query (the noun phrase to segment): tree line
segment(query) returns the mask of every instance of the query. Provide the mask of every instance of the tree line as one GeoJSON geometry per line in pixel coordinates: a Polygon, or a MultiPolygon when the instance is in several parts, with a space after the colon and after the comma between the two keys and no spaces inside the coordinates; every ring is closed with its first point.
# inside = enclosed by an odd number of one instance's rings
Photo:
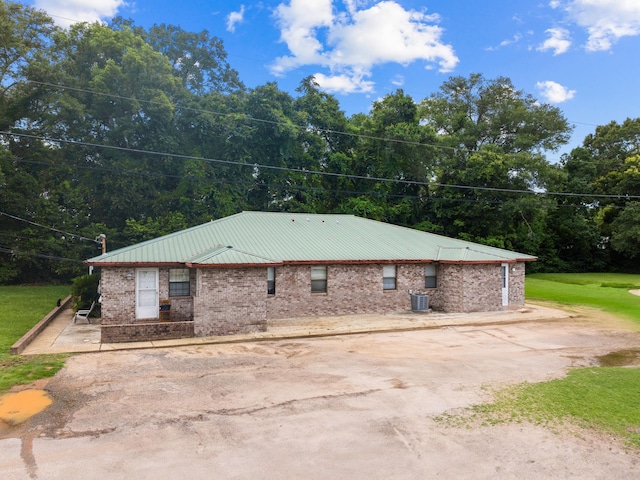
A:
{"type": "Polygon", "coordinates": [[[0,283],[64,282],[84,271],[82,260],[100,253],[100,235],[106,235],[109,250],[246,210],[352,214],[539,256],[529,271],[593,271],[632,269],[640,244],[640,118],[601,126],[557,164],[545,157],[568,142],[572,128],[560,110],[516,88],[506,76],[490,80],[479,74],[451,77],[432,95],[417,101],[400,89],[374,102],[370,111],[347,117],[335,97],[321,90],[312,77],[303,78],[294,95],[280,90],[275,82],[248,89],[229,63],[221,40],[206,31],[194,33],[166,23],[145,29],[119,17],[108,25],[80,23],[60,30],[45,13],[22,5],[0,1],[0,283]]]}

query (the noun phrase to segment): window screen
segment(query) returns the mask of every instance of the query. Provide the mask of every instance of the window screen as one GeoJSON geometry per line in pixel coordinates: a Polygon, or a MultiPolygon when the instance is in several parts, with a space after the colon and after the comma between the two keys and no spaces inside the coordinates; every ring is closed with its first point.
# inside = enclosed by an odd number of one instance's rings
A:
{"type": "Polygon", "coordinates": [[[190,296],[190,280],[189,269],[169,269],[169,296],[190,296]]]}
{"type": "Polygon", "coordinates": [[[268,267],[267,270],[267,291],[268,295],[275,295],[275,267],[268,267]]]}
{"type": "Polygon", "coordinates": [[[327,289],[327,270],[326,266],[311,266],[311,293],[326,293],[327,289]]]}
{"type": "Polygon", "coordinates": [[[384,265],[383,268],[383,290],[396,290],[396,265],[384,265]]]}
{"type": "Polygon", "coordinates": [[[425,288],[437,288],[437,264],[426,264],[425,267],[425,288]]]}

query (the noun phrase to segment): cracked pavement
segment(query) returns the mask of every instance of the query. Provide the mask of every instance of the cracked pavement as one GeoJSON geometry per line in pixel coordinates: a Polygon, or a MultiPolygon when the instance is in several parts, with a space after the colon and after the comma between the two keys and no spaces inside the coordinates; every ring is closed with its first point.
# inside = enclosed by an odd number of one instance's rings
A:
{"type": "Polygon", "coordinates": [[[3,479],[58,479],[203,478],[329,479],[342,478],[419,479],[430,478],[485,479],[612,478],[640,478],[640,453],[628,450],[607,435],[585,432],[580,437],[526,424],[456,428],[438,423],[433,417],[491,399],[491,389],[525,381],[536,382],[564,376],[568,368],[595,365],[599,355],[640,346],[640,333],[627,324],[607,319],[583,317],[553,321],[502,325],[458,326],[431,330],[352,335],[348,336],[91,353],[73,356],[46,387],[55,403],[20,427],[2,432],[0,443],[0,469],[3,479]]]}

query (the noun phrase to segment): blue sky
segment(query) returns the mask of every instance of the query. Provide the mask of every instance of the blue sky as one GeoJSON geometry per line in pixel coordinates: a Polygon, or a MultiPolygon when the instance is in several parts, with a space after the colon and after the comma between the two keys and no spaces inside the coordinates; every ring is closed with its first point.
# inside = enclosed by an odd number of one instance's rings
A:
{"type": "Polygon", "coordinates": [[[190,0],[181,2],[164,0],[24,0],[23,3],[45,10],[63,27],[75,20],[108,20],[118,14],[144,27],[162,23],[178,25],[189,31],[206,30],[223,40],[231,66],[239,71],[241,79],[250,88],[272,81],[293,94],[301,79],[313,73],[323,89],[335,95],[348,115],[369,110],[372,102],[400,88],[418,101],[437,91],[440,85],[451,76],[481,73],[487,78],[509,77],[517,88],[559,107],[575,128],[571,144],[559,153],[549,153],[548,158],[553,161],[579,143],[599,125],[640,116],[638,86],[640,75],[640,0],[420,0],[264,0],[259,2],[190,0]]]}

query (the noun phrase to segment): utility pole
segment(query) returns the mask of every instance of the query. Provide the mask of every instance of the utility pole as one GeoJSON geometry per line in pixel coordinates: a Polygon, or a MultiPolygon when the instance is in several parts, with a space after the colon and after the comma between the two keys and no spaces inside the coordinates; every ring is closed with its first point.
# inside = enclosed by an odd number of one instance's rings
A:
{"type": "Polygon", "coordinates": [[[102,254],[105,254],[106,252],[106,235],[104,234],[100,234],[98,238],[101,240],[102,254]]]}
{"type": "MultiPolygon", "coordinates": [[[[97,243],[101,244],[101,251],[103,255],[106,253],[106,236],[105,234],[101,234],[96,237],[94,241],[97,243]]],[[[93,266],[89,266],[89,270],[88,272],[90,276],[93,272],[93,266]]]]}
{"type": "MultiPolygon", "coordinates": [[[[106,252],[106,236],[105,234],[101,234],[95,238],[95,242],[101,244],[101,249],[103,256],[106,252]]],[[[93,272],[93,266],[89,266],[89,274],[91,275],[93,272]]]]}

